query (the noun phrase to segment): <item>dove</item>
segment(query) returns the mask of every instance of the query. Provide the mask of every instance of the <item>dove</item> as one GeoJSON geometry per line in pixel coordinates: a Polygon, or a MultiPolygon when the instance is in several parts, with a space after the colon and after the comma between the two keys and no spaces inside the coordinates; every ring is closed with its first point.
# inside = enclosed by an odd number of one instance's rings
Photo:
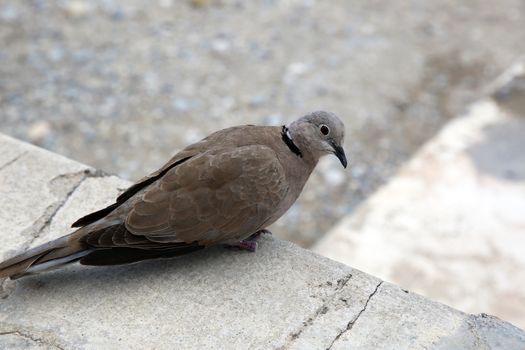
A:
{"type": "Polygon", "coordinates": [[[72,226],[76,230],[69,234],[29,250],[0,264],[0,278],[10,277],[14,279],[58,268],[74,262],[96,266],[127,264],[149,259],[175,257],[220,244],[256,251],[257,239],[261,234],[269,232],[266,228],[280,218],[297,199],[320,158],[329,154],[335,155],[346,169],[347,161],[343,148],[344,124],[334,113],[318,111],[306,115],[285,126],[261,126],[247,125],[232,127],[218,131],[180,151],[158,170],[141,179],[126,190],[109,206],[78,219],[72,226]]]}

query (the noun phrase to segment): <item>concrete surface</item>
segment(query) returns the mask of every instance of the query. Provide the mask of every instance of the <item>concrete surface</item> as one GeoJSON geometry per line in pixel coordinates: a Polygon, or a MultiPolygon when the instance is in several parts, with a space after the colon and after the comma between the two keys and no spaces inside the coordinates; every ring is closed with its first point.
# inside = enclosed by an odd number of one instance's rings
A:
{"type": "MultiPolygon", "coordinates": [[[[452,348],[471,349],[524,349],[525,332],[508,323],[487,315],[469,315],[424,298],[354,269],[272,237],[264,237],[256,253],[233,251],[219,247],[174,260],[160,260],[125,266],[100,268],[76,266],[42,275],[2,283],[0,297],[0,348],[69,349],[204,349],[404,349],[452,348]]],[[[4,150],[0,163],[0,233],[3,243],[0,247],[0,260],[26,248],[68,232],[68,225],[79,216],[108,203],[129,183],[6,136],[0,136],[0,149],[4,150]]]]}
{"type": "Polygon", "coordinates": [[[0,131],[133,181],[159,167],[179,149],[215,130],[241,123],[281,124],[312,110],[325,109],[336,111],[347,125],[346,150],[352,166],[345,172],[334,158],[321,163],[322,171],[315,172],[298,203],[275,227],[275,234],[308,247],[380,185],[449,119],[459,114],[468,103],[478,99],[480,89],[525,52],[525,2],[521,0],[413,0],[409,1],[315,0],[178,0],[1,0],[0,7],[0,131]]]}
{"type": "Polygon", "coordinates": [[[508,97],[499,104],[486,99],[472,106],[468,114],[449,123],[435,138],[428,142],[392,180],[371,197],[353,214],[345,218],[312,249],[318,253],[368,272],[399,285],[468,312],[487,312],[511,321],[520,326],[525,327],[525,214],[525,109],[520,116],[514,113],[520,86],[516,81],[506,87],[508,97]]]}

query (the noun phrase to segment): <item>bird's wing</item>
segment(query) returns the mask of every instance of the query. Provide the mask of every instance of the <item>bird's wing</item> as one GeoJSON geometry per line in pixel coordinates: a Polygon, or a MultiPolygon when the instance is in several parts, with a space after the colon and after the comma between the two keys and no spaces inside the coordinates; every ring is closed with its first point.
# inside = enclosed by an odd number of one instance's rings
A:
{"type": "Polygon", "coordinates": [[[127,201],[140,191],[153,183],[173,168],[181,164],[189,159],[199,153],[199,147],[202,143],[197,143],[178,153],[167,162],[163,167],[152,173],[142,178],[123,192],[123,193],[118,196],[115,203],[107,207],[82,217],[76,221],[70,226],[75,227],[83,227],[95,222],[105,217],[127,201]]]}
{"type": "MultiPolygon", "coordinates": [[[[151,242],[164,243],[188,243],[197,242],[202,245],[208,245],[240,239],[258,230],[274,214],[288,189],[284,171],[273,150],[268,147],[260,145],[252,145],[210,151],[194,157],[169,170],[164,176],[153,183],[143,192],[135,198],[125,222],[126,229],[134,236],[141,236],[151,242]]],[[[118,236],[111,239],[119,241],[118,236]]]]}
{"type": "Polygon", "coordinates": [[[238,126],[220,130],[197,142],[187,147],[173,156],[166,164],[156,171],[142,178],[121,194],[116,200],[116,202],[107,207],[82,217],[73,223],[71,227],[83,227],[96,222],[101,219],[109,215],[137,194],[164,176],[169,171],[175,167],[196,156],[205,152],[215,145],[220,144],[224,146],[237,146],[239,138],[243,136],[247,131],[245,126],[238,126]]]}

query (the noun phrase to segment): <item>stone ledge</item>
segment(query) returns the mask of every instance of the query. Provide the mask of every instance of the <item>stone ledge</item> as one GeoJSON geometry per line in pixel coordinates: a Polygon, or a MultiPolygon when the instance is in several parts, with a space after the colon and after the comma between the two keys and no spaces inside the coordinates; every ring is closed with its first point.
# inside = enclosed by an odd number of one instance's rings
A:
{"type": "MultiPolygon", "coordinates": [[[[132,265],[100,268],[76,266],[46,274],[3,283],[3,294],[0,300],[0,348],[85,349],[127,348],[132,349],[332,349],[405,348],[520,349],[525,346],[525,332],[499,319],[483,315],[469,315],[403,290],[396,286],[278,239],[265,236],[256,254],[215,248],[177,259],[151,261],[132,265]]],[[[86,166],[4,136],[0,137],[0,203],[0,233],[4,243],[0,248],[0,258],[68,232],[68,225],[79,216],[110,202],[128,183],[115,177],[101,174],[86,166]]]]}
{"type": "MultiPolygon", "coordinates": [[[[510,321],[521,327],[525,325],[525,257],[523,253],[525,220],[525,108],[521,115],[511,115],[509,110],[491,100],[481,100],[471,106],[467,114],[448,123],[446,127],[417,152],[414,156],[390,181],[371,196],[353,213],[344,218],[313,247],[314,251],[327,257],[360,269],[431,298],[471,313],[488,312],[510,321]]],[[[508,96],[519,95],[511,89],[507,88],[508,96]]]]}

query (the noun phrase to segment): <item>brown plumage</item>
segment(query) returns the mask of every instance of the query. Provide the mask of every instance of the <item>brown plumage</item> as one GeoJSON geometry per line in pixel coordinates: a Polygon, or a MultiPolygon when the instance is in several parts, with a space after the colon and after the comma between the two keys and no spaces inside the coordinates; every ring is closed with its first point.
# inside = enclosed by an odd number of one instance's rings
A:
{"type": "Polygon", "coordinates": [[[344,125],[334,114],[326,112],[315,112],[293,122],[289,127],[255,126],[246,125],[221,130],[179,152],[160,169],[140,180],[119,196],[114,204],[77,220],[72,226],[79,228],[70,234],[30,250],[0,264],[0,277],[18,278],[24,275],[38,273],[77,261],[86,265],[108,265],[130,263],[147,259],[177,256],[218,244],[238,244],[271,224],[281,217],[296,200],[320,157],[330,153],[335,154],[346,168],[346,160],[342,146],[344,135],[344,125]]]}

